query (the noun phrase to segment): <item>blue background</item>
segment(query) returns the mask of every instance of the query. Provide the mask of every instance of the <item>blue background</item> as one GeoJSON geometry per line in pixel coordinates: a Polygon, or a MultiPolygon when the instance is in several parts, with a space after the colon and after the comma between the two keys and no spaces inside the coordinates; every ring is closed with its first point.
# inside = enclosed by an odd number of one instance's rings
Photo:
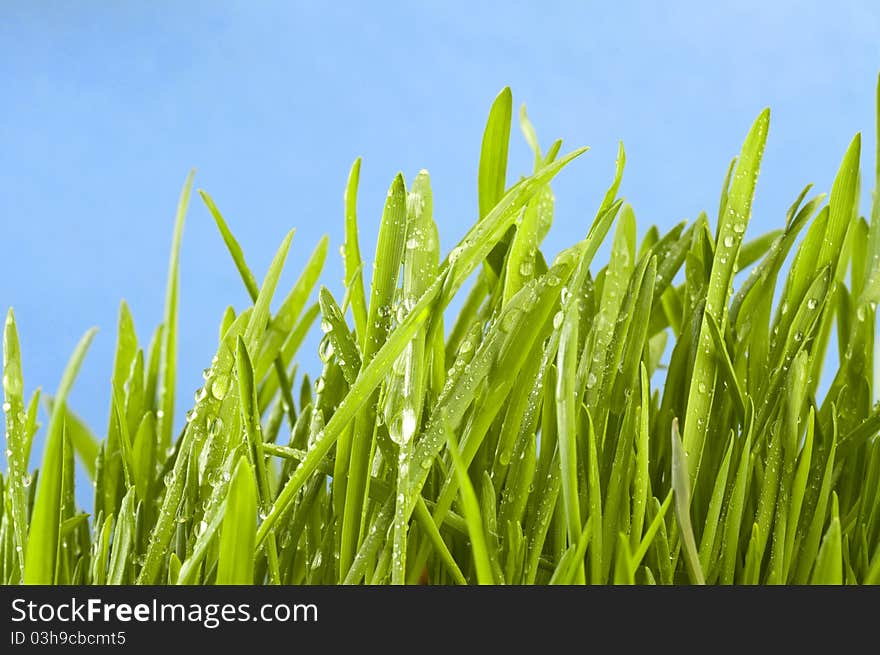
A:
{"type": "MultiPolygon", "coordinates": [[[[723,175],[753,119],[764,106],[772,106],[771,130],[749,235],[782,225],[784,210],[807,181],[826,192],[852,134],[864,131],[863,167],[874,169],[874,88],[880,63],[880,5],[875,0],[843,3],[763,1],[650,3],[457,2],[383,3],[162,2],[90,3],[7,2],[0,9],[0,305],[16,307],[28,394],[38,384],[51,393],[78,338],[92,324],[101,328],[71,398],[71,405],[100,434],[106,427],[117,306],[123,296],[132,308],[143,343],[161,319],[168,254],[177,195],[188,168],[197,167],[196,185],[210,192],[229,221],[259,279],[288,228],[298,227],[282,290],[292,282],[319,237],[328,232],[332,243],[323,281],[336,292],[341,285],[342,192],[349,166],[356,156],[364,156],[359,203],[362,251],[369,258],[387,186],[398,169],[411,179],[422,166],[431,171],[443,249],[450,249],[476,217],[476,173],[481,135],[490,102],[505,84],[513,88],[516,106],[525,101],[544,145],[561,136],[567,148],[589,144],[593,149],[559,176],[557,218],[546,245],[552,253],[583,235],[612,174],[618,138],[625,142],[629,159],[621,192],[634,206],[642,231],[653,222],[664,228],[716,206],[723,175]]],[[[178,396],[187,404],[214,350],[218,323],[225,305],[246,306],[246,295],[206,209],[195,195],[183,238],[178,396]]],[[[514,126],[511,176],[530,171],[531,154],[514,126]]],[[[873,183],[863,179],[864,208],[873,183]]]]}

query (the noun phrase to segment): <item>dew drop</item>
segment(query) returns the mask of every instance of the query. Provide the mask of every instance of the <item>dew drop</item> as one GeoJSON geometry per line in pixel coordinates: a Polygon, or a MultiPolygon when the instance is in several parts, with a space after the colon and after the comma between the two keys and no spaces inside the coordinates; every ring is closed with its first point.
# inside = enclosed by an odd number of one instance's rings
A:
{"type": "Polygon", "coordinates": [[[501,326],[504,331],[510,331],[516,326],[522,313],[519,309],[512,307],[503,315],[501,322],[501,326]]]}
{"type": "Polygon", "coordinates": [[[210,382],[210,390],[213,397],[218,400],[222,400],[228,392],[230,384],[230,379],[228,375],[223,374],[219,374],[210,382]]]}
{"type": "Polygon", "coordinates": [[[206,427],[210,435],[213,436],[219,434],[223,427],[223,420],[219,417],[217,417],[212,420],[208,419],[206,427]]]}
{"type": "Polygon", "coordinates": [[[404,407],[401,420],[401,435],[404,443],[408,443],[411,439],[416,429],[416,418],[414,410],[410,407],[404,407]]]}
{"type": "Polygon", "coordinates": [[[322,339],[319,345],[319,356],[322,362],[326,363],[329,362],[333,355],[334,349],[332,341],[329,337],[329,335],[325,335],[322,339]]]}

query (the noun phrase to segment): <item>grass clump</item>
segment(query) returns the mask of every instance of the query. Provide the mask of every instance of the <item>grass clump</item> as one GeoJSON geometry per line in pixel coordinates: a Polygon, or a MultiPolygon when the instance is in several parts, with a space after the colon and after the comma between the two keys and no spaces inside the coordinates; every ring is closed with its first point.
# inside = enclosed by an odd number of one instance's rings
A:
{"type": "Polygon", "coordinates": [[[478,186],[479,220],[444,258],[440,252],[429,177],[423,170],[408,187],[402,175],[393,178],[383,210],[369,288],[365,284],[356,206],[360,160],[353,165],[345,191],[344,297],[317,287],[329,244],[322,239],[274,313],[270,309],[294,233],[287,234],[260,285],[211,196],[201,192],[253,303],[241,312],[228,308],[221,320],[218,348],[180,434],[174,435],[179,246],[193,178],[183,186],[175,227],[164,319],[144,349],[125,303],[120,309],[108,426],[101,440],[73,413],[66,398],[94,333],[82,338],[52,399],[39,471],[29,469],[40,391],[26,399],[14,314],[8,311],[3,337],[7,470],[0,480],[0,579],[7,584],[417,583],[456,584],[880,583],[880,409],[874,369],[876,303],[880,297],[880,200],[876,191],[870,219],[858,215],[861,137],[853,138],[827,196],[803,188],[776,232],[745,240],[769,123],[769,111],[759,114],[724,181],[716,219],[703,214],[662,234],[654,226],[638,236],[634,209],[617,196],[626,158],[621,147],[613,180],[584,239],[550,259],[540,247],[553,219],[552,179],[585,149],[562,155],[559,140],[544,152],[523,109],[519,122],[534,155],[534,173],[511,184],[506,171],[513,102],[506,88],[492,106],[481,149],[478,186]],[[320,372],[314,382],[293,363],[304,337],[321,319],[320,372]],[[94,483],[94,508],[75,507],[74,466],[77,458],[94,483]],[[605,266],[595,263],[597,249],[609,238],[611,255],[605,266]],[[454,320],[447,308],[460,298],[454,320]]]}

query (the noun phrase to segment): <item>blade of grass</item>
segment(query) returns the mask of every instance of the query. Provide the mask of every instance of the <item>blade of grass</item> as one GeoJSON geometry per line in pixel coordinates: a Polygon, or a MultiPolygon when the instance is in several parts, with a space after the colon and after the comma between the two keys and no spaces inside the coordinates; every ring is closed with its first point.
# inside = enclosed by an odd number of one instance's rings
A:
{"type": "Polygon", "coordinates": [[[686,453],[681,442],[678,430],[678,420],[674,419],[672,425],[672,482],[675,498],[674,509],[683,542],[685,559],[692,582],[699,585],[705,584],[705,579],[701,566],[694,536],[691,525],[690,512],[690,484],[687,469],[686,453]]]}
{"type": "Polygon", "coordinates": [[[449,450],[458,479],[463,511],[468,527],[476,570],[478,583],[482,585],[491,585],[495,583],[480,511],[479,503],[467,472],[467,469],[461,457],[458,444],[452,430],[447,427],[446,434],[449,445],[449,450]]]}
{"type": "Polygon", "coordinates": [[[254,548],[256,533],[257,492],[253,473],[246,457],[242,456],[238,461],[227,494],[226,509],[220,536],[216,584],[241,585],[250,585],[254,583],[254,548]]]}
{"type": "Polygon", "coordinates": [[[362,343],[366,333],[367,319],[367,308],[363,282],[363,263],[361,257],[358,234],[357,217],[357,195],[360,173],[361,159],[357,158],[351,167],[344,195],[345,237],[343,249],[343,254],[345,277],[345,286],[348,291],[355,325],[355,331],[358,341],[362,343]]]}
{"type": "Polygon", "coordinates": [[[62,376],[55,398],[55,404],[50,419],[29,527],[23,582],[27,584],[53,584],[55,580],[60,527],[62,519],[62,480],[64,413],[66,401],[90,344],[96,333],[96,328],[85,333],[75,349],[62,376]]]}
{"type": "MultiPolygon", "coordinates": [[[[718,247],[714,256],[704,316],[712,316],[719,325],[724,325],[727,313],[727,303],[734,267],[750,215],[759,170],[769,127],[769,110],[765,109],[758,117],[747,135],[739,158],[723,216],[719,216],[718,247]]],[[[692,486],[696,480],[703,452],[714,394],[715,380],[717,368],[711,345],[711,339],[705,319],[700,331],[699,343],[691,381],[684,424],[683,445],[688,456],[686,461],[692,486]]]]}
{"type": "Polygon", "coordinates": [[[179,263],[184,224],[189,202],[195,170],[191,170],[187,177],[180,195],[177,209],[168,270],[165,305],[163,321],[163,339],[159,378],[159,410],[157,414],[159,429],[159,452],[164,452],[170,446],[173,428],[176,380],[179,279],[179,263]]]}
{"type": "Polygon", "coordinates": [[[28,530],[27,503],[28,487],[30,483],[27,471],[29,453],[24,401],[24,389],[20,345],[13,310],[10,308],[5,319],[3,345],[3,376],[5,427],[7,471],[6,484],[8,488],[16,558],[20,579],[24,580],[28,530]]]}
{"type": "MultiPolygon", "coordinates": [[[[394,179],[387,195],[379,230],[374,265],[374,273],[371,286],[368,320],[361,349],[363,362],[368,365],[386,341],[391,325],[393,311],[392,307],[400,273],[406,238],[406,192],[403,176],[399,173],[394,179]]],[[[348,571],[363,537],[363,517],[364,505],[368,490],[370,454],[374,446],[373,437],[376,418],[375,395],[371,392],[366,407],[358,413],[352,439],[344,508],[340,530],[340,571],[348,571]]]]}

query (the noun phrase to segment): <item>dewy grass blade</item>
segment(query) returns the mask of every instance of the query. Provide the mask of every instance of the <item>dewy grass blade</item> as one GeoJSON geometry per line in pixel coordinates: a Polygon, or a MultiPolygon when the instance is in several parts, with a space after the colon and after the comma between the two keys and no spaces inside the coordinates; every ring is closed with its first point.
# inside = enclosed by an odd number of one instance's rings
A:
{"type": "MultiPolygon", "coordinates": [[[[766,108],[757,118],[747,136],[737,163],[724,214],[719,217],[718,242],[713,260],[704,316],[712,316],[720,327],[726,324],[727,304],[734,267],[749,219],[758,175],[768,132],[770,113],[766,108]]],[[[699,338],[687,403],[683,439],[691,485],[696,481],[706,437],[714,395],[717,367],[710,336],[704,319],[699,338]]]]}
{"type": "Polygon", "coordinates": [[[821,544],[811,578],[811,584],[830,585],[843,585],[843,572],[841,534],[841,526],[838,507],[838,497],[833,492],[832,497],[832,518],[821,544]]]}
{"type": "Polygon", "coordinates": [[[135,494],[134,489],[130,489],[123,498],[114,529],[111,554],[107,576],[107,584],[118,585],[129,582],[127,576],[135,531],[135,494]]]}
{"type": "Polygon", "coordinates": [[[638,547],[642,535],[649,496],[650,478],[650,405],[651,401],[649,376],[644,363],[640,363],[640,404],[638,410],[638,436],[635,444],[636,450],[636,458],[633,488],[631,529],[630,536],[632,549],[638,547]]]}
{"type": "Polygon", "coordinates": [[[734,443],[734,438],[732,434],[718,470],[707,512],[699,548],[699,557],[701,568],[709,578],[712,574],[712,556],[716,553],[716,535],[720,522],[721,514],[727,489],[727,482],[734,443]]]}
{"type": "Polygon", "coordinates": [[[668,509],[672,503],[674,493],[671,489],[663,503],[659,505],[659,509],[652,519],[642,539],[630,560],[633,574],[644,558],[663,522],[668,509]]]}
{"type": "MultiPolygon", "coordinates": [[[[237,316],[227,333],[217,353],[215,362],[209,370],[209,378],[206,382],[211,390],[199,395],[200,399],[192,410],[182,436],[176,444],[176,453],[162,477],[166,490],[158,509],[158,514],[149,537],[143,564],[137,579],[137,584],[154,584],[158,581],[176,525],[187,482],[189,463],[195,445],[202,449],[205,471],[212,472],[222,471],[225,446],[221,439],[212,438],[206,445],[210,431],[204,420],[211,415],[210,427],[217,426],[218,413],[226,416],[221,422],[230,426],[234,424],[233,417],[238,415],[238,394],[232,383],[235,343],[250,321],[251,311],[247,310],[237,316]]],[[[216,529],[222,516],[220,504],[226,484],[221,475],[221,484],[215,485],[208,499],[208,508],[203,519],[209,527],[199,535],[193,552],[181,568],[180,576],[184,578],[184,571],[198,549],[200,541],[205,541],[216,529]]],[[[223,434],[223,430],[215,430],[214,436],[223,434]]]]}
{"type": "Polygon", "coordinates": [[[116,346],[111,381],[111,399],[106,441],[103,452],[104,486],[103,509],[108,514],[117,512],[126,490],[121,485],[128,487],[130,475],[128,471],[123,471],[123,461],[127,465],[121,431],[124,426],[119,414],[125,413],[122,401],[126,394],[119,391],[125,383],[137,357],[138,344],[132,316],[126,302],[121,302],[119,311],[116,346]],[[118,393],[119,399],[115,397],[118,393]]]}
{"type": "Polygon", "coordinates": [[[449,444],[449,450],[459,482],[459,491],[471,541],[478,582],[481,585],[490,585],[495,583],[487,545],[487,541],[480,512],[479,503],[467,472],[467,469],[461,457],[458,444],[455,439],[453,431],[447,427],[446,434],[449,444]]]}
{"type": "Polygon", "coordinates": [[[345,285],[348,290],[355,326],[355,331],[358,341],[362,342],[366,332],[367,318],[367,308],[363,282],[363,265],[360,250],[357,221],[357,195],[360,173],[361,159],[357,158],[351,167],[345,191],[344,199],[345,239],[343,247],[343,253],[345,276],[345,285]]]}
{"type": "Polygon", "coordinates": [[[55,402],[49,424],[30,522],[23,580],[24,584],[53,584],[55,580],[60,527],[62,519],[62,485],[64,433],[64,411],[66,401],[90,344],[96,333],[96,329],[90,329],[80,340],[64,372],[55,397],[55,402]]]}
{"type": "Polygon", "coordinates": [[[680,440],[677,418],[672,423],[672,479],[675,501],[674,505],[675,513],[683,542],[684,554],[691,579],[695,584],[702,585],[706,583],[701,566],[690,519],[690,483],[687,469],[686,454],[680,440]]]}
{"type": "MultiPolygon", "coordinates": [[[[405,248],[407,215],[406,192],[403,176],[399,173],[394,179],[386,197],[377,243],[371,287],[367,326],[361,346],[362,359],[365,364],[369,364],[387,339],[393,316],[393,302],[400,274],[400,269],[405,248]]],[[[354,426],[345,496],[344,512],[342,517],[339,566],[341,571],[348,571],[361,542],[363,533],[363,514],[365,499],[368,492],[369,472],[376,414],[375,402],[377,397],[371,392],[370,400],[359,414],[354,426]]]]}
{"type": "Polygon", "coordinates": [[[15,555],[21,579],[24,578],[25,555],[27,548],[27,497],[30,480],[27,472],[28,456],[22,364],[19,340],[13,310],[10,308],[5,319],[3,342],[3,382],[7,468],[6,485],[9,491],[12,524],[14,533],[15,555]]]}
{"type": "MultiPolygon", "coordinates": [[[[389,435],[398,447],[397,493],[395,511],[392,560],[392,584],[404,584],[406,579],[407,534],[409,529],[409,509],[414,504],[408,496],[413,439],[422,421],[422,409],[427,383],[427,377],[424,365],[426,355],[425,332],[423,328],[414,338],[402,355],[387,385],[384,413],[389,435]]],[[[423,170],[418,175],[407,198],[407,236],[403,261],[403,283],[398,312],[401,317],[414,305],[436,276],[439,260],[439,243],[436,226],[433,219],[433,201],[428,172],[423,170]]]]}
{"type": "Polygon", "coordinates": [[[603,519],[602,496],[599,466],[599,458],[596,432],[591,417],[588,412],[587,419],[588,464],[588,483],[589,515],[593,525],[593,532],[590,549],[590,579],[593,584],[604,584],[603,564],[606,546],[603,542],[603,519]]]}
{"type": "Polygon", "coordinates": [[[179,290],[179,262],[185,217],[187,212],[195,172],[193,169],[187,177],[180,195],[177,210],[168,271],[165,306],[163,321],[163,338],[160,374],[158,425],[159,433],[159,452],[163,452],[170,446],[173,428],[175,396],[177,356],[177,341],[179,290]]]}
{"type": "Polygon", "coordinates": [[[254,583],[254,547],[256,532],[257,494],[253,473],[246,457],[242,455],[237,464],[227,494],[226,508],[220,538],[216,584],[249,585],[254,583]]]}
{"type": "Polygon", "coordinates": [[[857,210],[857,190],[859,182],[859,164],[861,145],[861,134],[856,134],[848,147],[837,175],[832,186],[829,204],[830,210],[825,240],[823,240],[818,259],[815,263],[817,269],[827,265],[833,265],[839,258],[842,244],[853,217],[857,210]]]}
{"type": "Polygon", "coordinates": [[[481,219],[487,216],[500,200],[506,190],[506,174],[510,131],[512,115],[512,94],[509,87],[505,87],[497,96],[492,106],[484,133],[481,150],[478,178],[478,190],[479,214],[481,219]]]}
{"type": "MultiPolygon", "coordinates": [[[[237,342],[236,360],[243,425],[251,460],[255,469],[256,483],[261,513],[265,514],[269,510],[271,491],[263,447],[263,438],[260,424],[254,372],[252,363],[245,340],[239,335],[237,342]]],[[[267,556],[272,584],[281,584],[278,562],[277,547],[274,535],[270,535],[267,545],[267,556]]],[[[236,472],[242,467],[239,462],[236,472]]],[[[250,475],[249,467],[245,472],[250,475]]],[[[233,503],[237,502],[233,496],[233,503]]]]}
{"type": "MultiPolygon", "coordinates": [[[[576,421],[576,411],[578,407],[577,391],[575,385],[579,315],[579,304],[573,302],[565,309],[562,321],[557,363],[557,384],[556,391],[559,458],[561,469],[563,511],[565,515],[569,546],[575,546],[582,530],[581,516],[578,497],[576,421]]],[[[576,574],[576,581],[584,583],[583,561],[577,564],[579,570],[576,574]]]]}

